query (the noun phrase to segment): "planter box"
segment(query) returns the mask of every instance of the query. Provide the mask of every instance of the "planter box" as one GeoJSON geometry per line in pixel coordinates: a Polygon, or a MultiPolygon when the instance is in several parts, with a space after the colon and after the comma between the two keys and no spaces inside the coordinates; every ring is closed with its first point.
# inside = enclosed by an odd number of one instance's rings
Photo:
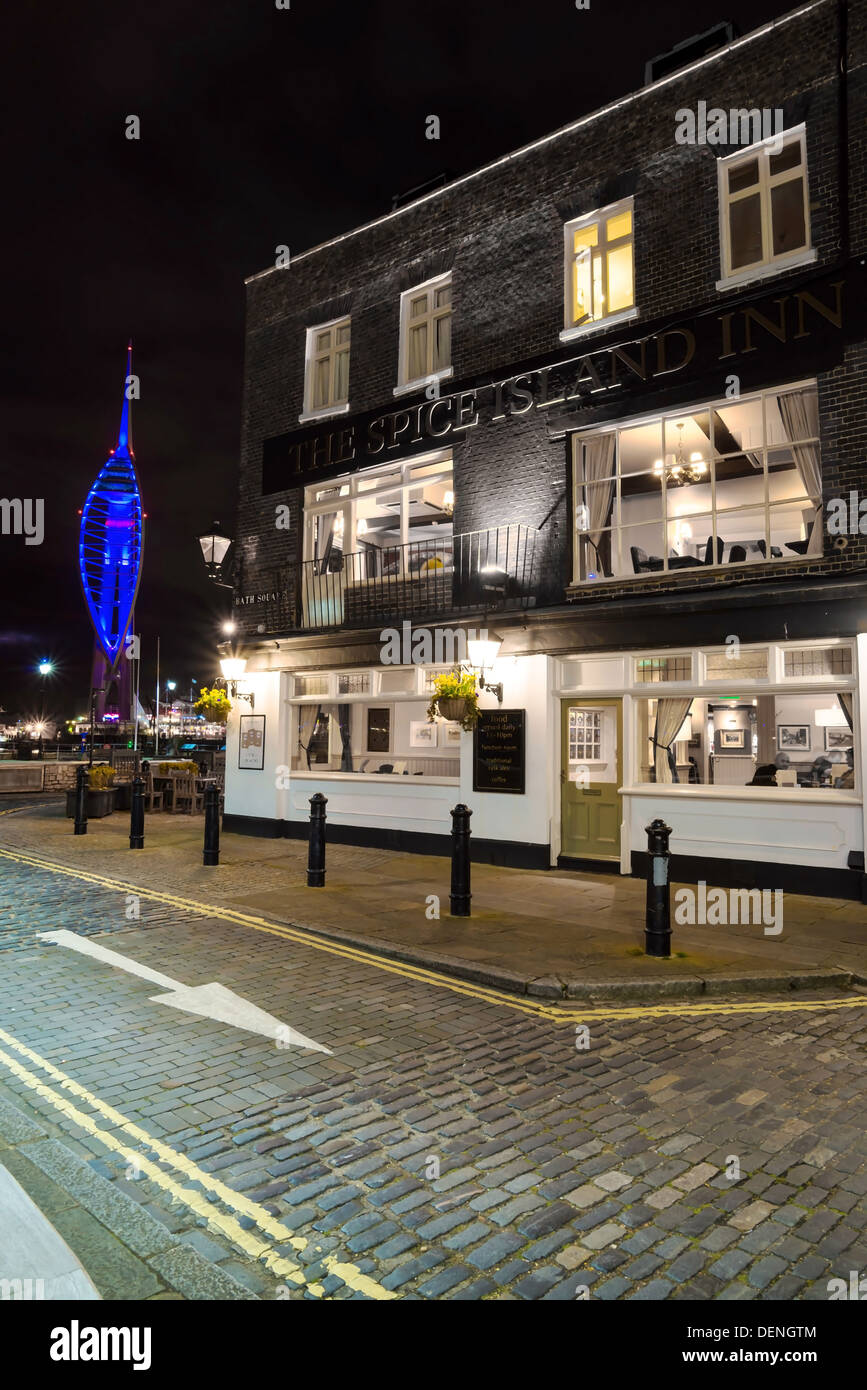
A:
{"type": "Polygon", "coordinates": [[[131,810],[132,783],[131,782],[116,784],[113,789],[115,810],[131,810]]]}
{"type": "MultiPolygon", "coordinates": [[[[100,790],[89,790],[87,794],[86,806],[87,818],[92,819],[102,818],[112,813],[115,806],[115,788],[100,790]]],[[[66,818],[74,818],[76,793],[74,789],[66,792],[66,818]]]]}

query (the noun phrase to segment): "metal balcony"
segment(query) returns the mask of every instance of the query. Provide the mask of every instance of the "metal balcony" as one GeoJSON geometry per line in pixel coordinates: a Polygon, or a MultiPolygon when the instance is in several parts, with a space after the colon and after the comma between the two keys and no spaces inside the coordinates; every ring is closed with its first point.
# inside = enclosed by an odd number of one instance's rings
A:
{"type": "Polygon", "coordinates": [[[336,545],[325,558],[302,563],[301,573],[299,626],[307,631],[392,625],[405,619],[437,621],[464,612],[482,609],[488,612],[532,607],[536,530],[523,524],[508,525],[388,548],[363,543],[358,551],[344,555],[336,545]]]}

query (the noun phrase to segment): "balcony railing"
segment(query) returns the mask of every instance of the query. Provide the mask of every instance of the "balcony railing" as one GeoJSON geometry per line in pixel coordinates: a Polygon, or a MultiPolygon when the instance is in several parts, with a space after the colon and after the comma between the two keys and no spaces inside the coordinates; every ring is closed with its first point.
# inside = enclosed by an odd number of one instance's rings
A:
{"type": "Polygon", "coordinates": [[[365,543],[357,552],[345,554],[334,546],[327,557],[302,563],[299,626],[310,631],[344,627],[360,628],[409,619],[439,619],[462,611],[520,609],[532,606],[536,530],[522,524],[509,525],[387,548],[365,543]]]}

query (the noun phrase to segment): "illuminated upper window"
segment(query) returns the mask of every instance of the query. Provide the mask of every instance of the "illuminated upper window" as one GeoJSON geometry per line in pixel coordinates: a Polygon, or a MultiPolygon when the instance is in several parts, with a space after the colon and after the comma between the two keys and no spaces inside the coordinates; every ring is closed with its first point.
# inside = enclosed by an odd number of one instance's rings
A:
{"type": "Polygon", "coordinates": [[[570,222],[565,227],[566,251],[566,302],[565,327],[567,331],[621,315],[625,316],[635,309],[634,273],[633,203],[631,198],[570,222]]]}

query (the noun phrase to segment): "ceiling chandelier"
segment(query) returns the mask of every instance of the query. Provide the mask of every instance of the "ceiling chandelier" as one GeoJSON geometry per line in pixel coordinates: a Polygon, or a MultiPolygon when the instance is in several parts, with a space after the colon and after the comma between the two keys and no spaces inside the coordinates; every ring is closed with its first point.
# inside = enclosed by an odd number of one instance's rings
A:
{"type": "Polygon", "coordinates": [[[682,432],[684,428],[684,422],[677,422],[676,427],[679,432],[676,456],[666,456],[665,462],[661,459],[654,460],[654,475],[660,478],[664,475],[667,486],[677,486],[702,481],[707,475],[708,465],[699,452],[692,452],[687,461],[684,457],[682,432]]]}

